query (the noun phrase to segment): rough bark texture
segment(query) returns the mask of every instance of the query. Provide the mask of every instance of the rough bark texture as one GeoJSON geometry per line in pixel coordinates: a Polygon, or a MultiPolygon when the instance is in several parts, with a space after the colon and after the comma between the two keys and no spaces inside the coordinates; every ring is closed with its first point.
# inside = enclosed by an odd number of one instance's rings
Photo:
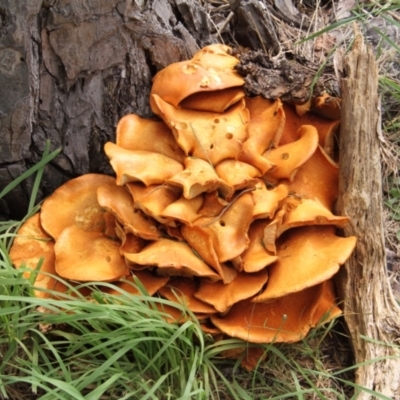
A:
{"type": "MultiPolygon", "coordinates": [[[[344,315],[351,337],[356,363],[365,363],[356,371],[356,384],[383,394],[392,399],[400,399],[400,310],[392,294],[387,275],[385,256],[384,233],[382,218],[382,197],[380,151],[378,134],[380,127],[380,121],[378,105],[378,79],[377,66],[372,52],[366,48],[359,34],[352,50],[345,60],[345,77],[342,81],[342,121],[340,147],[340,195],[337,210],[343,215],[349,215],[351,222],[345,230],[345,235],[356,235],[358,239],[357,248],[343,270],[339,280],[344,303],[344,315]]],[[[358,399],[367,399],[374,397],[364,391],[358,395],[358,399]]]]}
{"type": "MultiPolygon", "coordinates": [[[[132,111],[144,117],[151,114],[148,101],[152,75],[170,63],[190,58],[200,47],[216,41],[210,32],[209,23],[204,9],[194,0],[180,1],[156,0],[148,1],[145,9],[138,5],[140,1],[90,0],[0,0],[0,190],[38,160],[43,151],[46,138],[51,141],[52,149],[62,147],[62,152],[46,170],[42,188],[44,196],[72,177],[90,172],[112,173],[103,151],[103,143],[114,139],[115,126],[121,116],[132,111]]],[[[30,191],[29,182],[25,182],[8,197],[0,201],[0,218],[21,218],[25,214],[30,191]]]]}

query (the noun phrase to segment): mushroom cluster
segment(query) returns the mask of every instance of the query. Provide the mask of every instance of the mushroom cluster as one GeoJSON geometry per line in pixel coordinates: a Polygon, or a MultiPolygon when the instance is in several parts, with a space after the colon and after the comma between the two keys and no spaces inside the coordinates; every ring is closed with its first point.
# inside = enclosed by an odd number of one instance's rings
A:
{"type": "MultiPolygon", "coordinates": [[[[58,188],[42,205],[41,212],[30,219],[21,228],[10,253],[15,267],[23,264],[35,269],[40,256],[45,257],[40,271],[50,272],[73,282],[98,281],[114,282],[115,286],[131,291],[135,288],[124,281],[137,277],[149,293],[177,302],[184,302],[201,323],[205,333],[223,334],[255,343],[292,342],[302,338],[323,319],[328,320],[340,314],[331,279],[355,248],[356,237],[338,237],[336,230],[344,227],[349,218],[334,215],[332,211],[338,190],[338,166],[334,159],[334,134],[340,120],[326,118],[330,102],[323,98],[304,106],[291,106],[280,101],[246,97],[243,87],[244,79],[234,70],[238,60],[226,45],[211,45],[201,50],[190,60],[170,65],[154,77],[150,100],[152,110],[160,119],[143,119],[136,115],[127,115],[119,121],[115,143],[108,142],[104,148],[117,177],[94,174],[83,175],[58,188]]],[[[59,282],[40,272],[35,283],[37,296],[47,296],[40,288],[66,290],[59,282]]],[[[185,317],[172,307],[166,309],[176,322],[185,317]]]]}

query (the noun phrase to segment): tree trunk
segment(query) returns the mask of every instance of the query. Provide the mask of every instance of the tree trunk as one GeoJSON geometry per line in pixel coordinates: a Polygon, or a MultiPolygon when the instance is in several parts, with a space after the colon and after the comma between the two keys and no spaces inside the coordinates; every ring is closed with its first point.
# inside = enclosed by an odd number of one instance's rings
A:
{"type": "MultiPolygon", "coordinates": [[[[145,7],[138,4],[146,2],[128,0],[0,0],[0,190],[40,159],[47,138],[51,141],[52,150],[62,146],[62,152],[46,169],[42,187],[42,196],[49,194],[68,179],[89,172],[112,173],[103,151],[104,143],[114,139],[116,123],[123,115],[133,112],[142,116],[150,116],[149,97],[152,75],[170,63],[190,58],[200,47],[217,41],[210,31],[210,23],[204,8],[194,0],[178,1],[158,0],[148,1],[145,7]]],[[[0,218],[22,218],[26,212],[30,191],[29,180],[0,202],[0,218]]]]}
{"type": "MultiPolygon", "coordinates": [[[[371,50],[366,48],[359,33],[352,50],[345,58],[345,77],[342,81],[342,114],[340,138],[340,169],[338,210],[340,214],[349,216],[351,220],[345,230],[345,236],[353,235],[357,236],[358,242],[354,253],[341,271],[339,282],[344,305],[344,315],[351,337],[356,363],[364,364],[356,371],[356,384],[385,395],[391,399],[400,399],[400,310],[393,296],[387,277],[383,225],[380,148],[379,141],[380,120],[378,102],[378,75],[376,62],[371,50]]],[[[362,391],[357,399],[368,399],[372,396],[366,391],[362,391]]]]}

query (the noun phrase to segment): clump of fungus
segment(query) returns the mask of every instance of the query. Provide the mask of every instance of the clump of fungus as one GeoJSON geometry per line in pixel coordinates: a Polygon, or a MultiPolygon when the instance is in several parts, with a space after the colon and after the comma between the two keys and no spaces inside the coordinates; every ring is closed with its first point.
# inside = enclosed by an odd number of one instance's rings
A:
{"type": "MultiPolygon", "coordinates": [[[[253,343],[290,342],[303,338],[322,318],[326,321],[340,314],[331,278],[355,248],[356,237],[338,237],[336,230],[344,227],[349,218],[334,215],[333,207],[338,191],[338,166],[334,159],[334,135],[339,123],[338,108],[331,110],[326,95],[303,106],[284,104],[280,99],[248,98],[243,90],[244,80],[235,70],[238,60],[226,45],[212,45],[201,50],[190,60],[170,65],[155,76],[150,101],[152,110],[161,120],[147,120],[134,115],[124,116],[118,124],[116,142],[104,145],[117,179],[105,175],[88,174],[67,182],[44,202],[40,213],[28,220],[21,228],[10,253],[14,265],[35,269],[40,256],[44,258],[35,286],[37,296],[47,296],[45,289],[66,291],[49,273],[74,281],[113,281],[116,289],[104,289],[115,296],[122,290],[138,293],[131,285],[120,281],[139,279],[151,295],[159,295],[171,301],[184,303],[201,322],[204,332],[240,338],[253,343]]],[[[172,321],[182,321],[186,316],[168,308],[172,321]]],[[[245,367],[254,367],[258,357],[251,362],[246,358],[245,367]]]]}

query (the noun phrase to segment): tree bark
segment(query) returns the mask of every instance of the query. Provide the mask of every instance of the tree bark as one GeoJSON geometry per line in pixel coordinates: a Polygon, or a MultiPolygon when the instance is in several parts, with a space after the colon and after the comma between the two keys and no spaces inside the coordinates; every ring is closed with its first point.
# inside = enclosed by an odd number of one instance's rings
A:
{"type": "MultiPolygon", "coordinates": [[[[350,334],[356,363],[362,364],[356,371],[356,384],[385,395],[391,399],[400,399],[400,309],[392,294],[387,275],[385,252],[382,204],[381,169],[379,137],[380,122],[378,96],[378,74],[376,62],[371,50],[366,48],[361,35],[358,33],[352,50],[345,58],[344,64],[346,77],[342,81],[342,114],[340,138],[340,168],[338,210],[340,214],[349,216],[351,221],[344,231],[346,236],[355,235],[358,239],[356,249],[342,270],[339,279],[345,318],[350,334]]],[[[373,396],[366,391],[361,391],[357,399],[369,399],[373,396]]]]}
{"type": "MultiPolygon", "coordinates": [[[[123,115],[133,112],[142,116],[150,116],[149,97],[152,76],[170,63],[190,58],[201,47],[217,41],[210,31],[210,23],[204,8],[195,0],[150,0],[146,2],[129,0],[0,0],[0,190],[40,159],[47,138],[54,149],[62,146],[62,152],[46,169],[41,189],[41,197],[49,194],[68,179],[89,172],[112,173],[103,151],[104,143],[114,139],[116,123],[123,115]]],[[[30,191],[29,181],[19,186],[12,194],[0,201],[0,218],[22,218],[26,212],[30,191]]]]}

